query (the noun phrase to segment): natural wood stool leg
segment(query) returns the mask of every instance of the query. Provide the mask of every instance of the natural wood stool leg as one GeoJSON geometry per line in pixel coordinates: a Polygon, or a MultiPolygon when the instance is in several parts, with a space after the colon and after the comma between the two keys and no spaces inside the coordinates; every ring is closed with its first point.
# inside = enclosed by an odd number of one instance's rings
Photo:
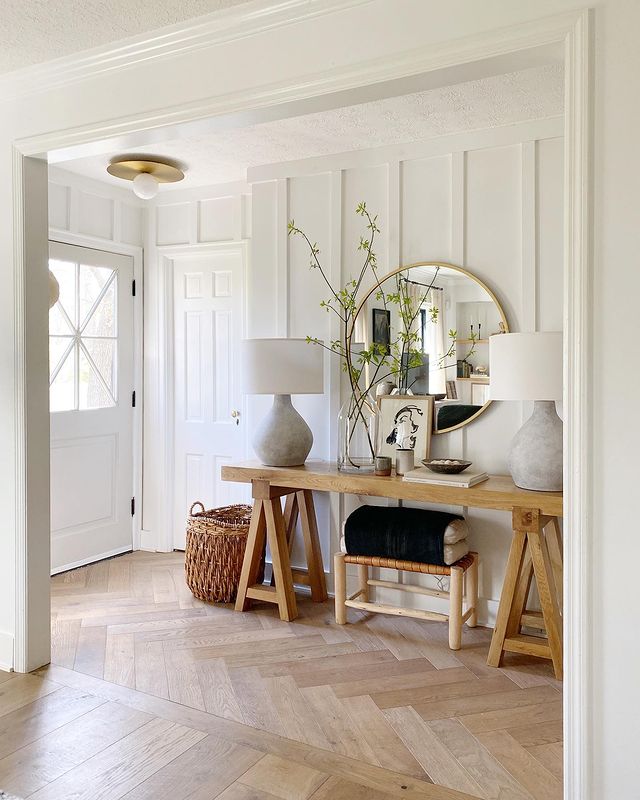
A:
{"type": "Polygon", "coordinates": [[[467,625],[472,628],[477,626],[478,589],[478,554],[473,551],[472,555],[474,559],[473,563],[468,569],[465,575],[466,598],[467,608],[472,608],[474,609],[467,621],[467,625]]]}
{"type": "Polygon", "coordinates": [[[453,650],[459,650],[461,646],[462,622],[463,588],[463,581],[464,573],[463,568],[452,566],[450,577],[450,598],[449,621],[449,647],[453,650]]]}
{"type": "Polygon", "coordinates": [[[269,543],[275,580],[275,588],[281,619],[287,621],[295,619],[297,615],[297,605],[293,585],[288,546],[280,498],[274,497],[264,501],[266,518],[267,538],[269,543]]]}
{"type": "Polygon", "coordinates": [[[358,578],[358,588],[361,593],[359,599],[368,602],[369,600],[369,587],[368,583],[369,575],[369,567],[366,565],[357,564],[358,578]]]}
{"type": "Polygon", "coordinates": [[[543,532],[528,532],[528,539],[543,616],[556,678],[561,681],[563,674],[563,660],[562,623],[559,610],[556,590],[554,584],[552,566],[543,532]]]}
{"type": "Polygon", "coordinates": [[[489,666],[497,667],[501,665],[503,654],[503,647],[512,606],[521,571],[526,541],[526,532],[521,530],[515,530],[512,539],[498,611],[494,630],[487,660],[489,666]]]}
{"type": "Polygon", "coordinates": [[[300,512],[302,530],[306,556],[309,582],[313,602],[325,602],[328,597],[321,549],[319,540],[313,495],[309,489],[297,493],[297,501],[300,512]]]}
{"type": "Polygon", "coordinates": [[[244,611],[248,609],[251,601],[246,595],[248,587],[256,583],[265,544],[266,528],[266,522],[263,499],[255,499],[251,519],[236,600],[235,611],[244,611]]]}
{"type": "Polygon", "coordinates": [[[344,554],[340,552],[334,555],[334,572],[335,594],[335,613],[336,623],[341,625],[345,624],[347,620],[345,603],[346,599],[346,567],[344,554]]]}

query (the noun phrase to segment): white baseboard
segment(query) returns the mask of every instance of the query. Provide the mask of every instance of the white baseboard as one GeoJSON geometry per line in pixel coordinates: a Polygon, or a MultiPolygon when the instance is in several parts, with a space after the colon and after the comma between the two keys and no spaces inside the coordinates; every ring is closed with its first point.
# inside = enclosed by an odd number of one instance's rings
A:
{"type": "Polygon", "coordinates": [[[14,638],[11,634],[0,632],[0,670],[7,672],[13,671],[14,667],[14,638]]]}
{"type": "Polygon", "coordinates": [[[153,552],[157,552],[157,546],[156,537],[152,531],[142,529],[139,534],[139,549],[144,551],[153,552]]]}
{"type": "Polygon", "coordinates": [[[498,600],[483,598],[479,598],[478,619],[479,624],[493,629],[495,625],[499,602],[498,600]]]}
{"type": "Polygon", "coordinates": [[[120,548],[110,551],[85,559],[55,568],[51,572],[51,576],[68,571],[119,555],[132,551],[130,545],[128,547],[120,548]]]}

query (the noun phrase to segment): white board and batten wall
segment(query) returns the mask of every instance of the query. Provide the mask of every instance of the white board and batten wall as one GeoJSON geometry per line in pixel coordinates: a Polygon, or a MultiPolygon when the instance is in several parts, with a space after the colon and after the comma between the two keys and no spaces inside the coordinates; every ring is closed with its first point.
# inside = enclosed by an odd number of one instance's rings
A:
{"type": "MultiPolygon", "coordinates": [[[[253,228],[248,327],[249,336],[316,336],[325,340],[336,335],[331,318],[318,304],[328,295],[318,270],[311,270],[305,246],[299,238],[286,242],[286,219],[291,218],[321,247],[320,259],[335,283],[346,281],[362,262],[356,248],[365,225],[354,209],[361,200],[378,216],[381,233],[375,248],[381,274],[404,264],[433,259],[462,265],[480,277],[500,298],[512,330],[562,330],[562,120],[553,119],[452,136],[379,151],[373,150],[249,170],[248,177],[253,183],[253,228]]],[[[461,430],[433,438],[432,455],[465,457],[491,473],[507,473],[506,455],[511,436],[517,431],[527,410],[516,403],[496,403],[477,421],[461,430]]],[[[480,621],[493,624],[511,538],[510,515],[475,509],[451,509],[466,514],[472,528],[472,545],[482,556],[480,621]]],[[[327,366],[324,396],[296,397],[296,404],[314,430],[312,457],[335,460],[336,444],[334,417],[340,403],[338,366],[327,366]]],[[[317,503],[325,566],[330,571],[330,554],[337,549],[340,521],[358,499],[330,503],[319,497],[317,503]]]]}
{"type": "Polygon", "coordinates": [[[123,246],[142,248],[145,229],[145,204],[130,191],[82,176],[54,166],[49,166],[49,224],[50,238],[70,241],[75,236],[81,237],[106,249],[109,245],[119,249],[123,246]]]}

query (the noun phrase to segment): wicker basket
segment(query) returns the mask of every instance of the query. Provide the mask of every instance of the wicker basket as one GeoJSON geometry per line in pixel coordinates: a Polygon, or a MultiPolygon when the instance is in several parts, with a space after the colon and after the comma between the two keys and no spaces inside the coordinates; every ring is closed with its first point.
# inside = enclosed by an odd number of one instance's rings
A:
{"type": "MultiPolygon", "coordinates": [[[[212,602],[231,602],[236,596],[245,550],[251,515],[251,507],[247,505],[234,505],[206,511],[202,502],[196,502],[191,507],[187,524],[185,563],[186,582],[193,595],[199,599],[212,602]],[[197,506],[201,507],[202,511],[193,513],[197,506]]],[[[264,560],[261,568],[262,580],[264,575],[264,560]]]]}

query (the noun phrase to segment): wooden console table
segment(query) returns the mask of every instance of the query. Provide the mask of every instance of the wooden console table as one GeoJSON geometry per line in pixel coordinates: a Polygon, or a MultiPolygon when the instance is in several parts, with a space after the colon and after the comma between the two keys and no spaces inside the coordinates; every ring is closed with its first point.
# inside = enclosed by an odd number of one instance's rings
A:
{"type": "Polygon", "coordinates": [[[561,619],[562,553],[558,522],[562,514],[562,493],[529,491],[517,488],[509,477],[495,476],[471,488],[405,482],[399,477],[380,477],[339,472],[334,464],[316,461],[300,467],[268,467],[255,462],[222,466],[222,480],[251,483],[254,506],[235,610],[248,610],[251,600],[277,603],[282,620],[291,620],[298,616],[293,582],[310,586],[313,600],[319,602],[328,599],[312,495],[313,491],[332,492],[508,511],[512,514],[513,537],[488,662],[492,666],[499,666],[506,650],[552,659],[556,677],[562,678],[562,624],[561,619]],[[301,518],[308,570],[291,570],[290,549],[298,513],[301,518]],[[275,587],[255,583],[266,539],[271,549],[275,587]],[[538,586],[542,612],[527,612],[526,601],[533,576],[538,586]],[[546,630],[547,639],[521,634],[522,625],[546,630]],[[283,515],[281,496],[287,496],[283,515]]]}

